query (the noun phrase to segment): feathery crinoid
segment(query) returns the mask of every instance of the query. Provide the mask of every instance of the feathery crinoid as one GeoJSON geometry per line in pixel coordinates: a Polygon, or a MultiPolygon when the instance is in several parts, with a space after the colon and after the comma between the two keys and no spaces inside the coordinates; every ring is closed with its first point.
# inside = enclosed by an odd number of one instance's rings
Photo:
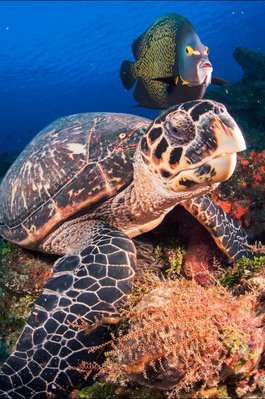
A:
{"type": "Polygon", "coordinates": [[[117,339],[98,375],[104,375],[107,381],[116,381],[122,376],[137,383],[157,389],[173,390],[168,394],[172,397],[177,397],[188,390],[192,392],[209,388],[229,380],[233,381],[236,393],[243,381],[248,381],[256,372],[264,346],[264,331],[258,327],[258,323],[254,310],[254,294],[248,294],[238,298],[234,297],[222,287],[218,286],[203,288],[195,282],[182,279],[174,281],[166,280],[157,284],[156,288],[144,295],[142,299],[130,312],[130,322],[128,332],[117,339]]]}

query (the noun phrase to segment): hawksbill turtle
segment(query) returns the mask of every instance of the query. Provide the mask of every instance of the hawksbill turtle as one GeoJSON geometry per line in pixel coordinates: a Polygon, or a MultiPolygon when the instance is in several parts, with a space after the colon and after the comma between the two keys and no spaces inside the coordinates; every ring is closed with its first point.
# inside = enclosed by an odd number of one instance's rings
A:
{"type": "Polygon", "coordinates": [[[222,104],[208,100],[197,100],[171,107],[153,121],[139,116],[104,112],[77,114],[61,118],[52,123],[38,134],[18,157],[7,173],[0,187],[0,234],[6,239],[26,248],[59,255],[59,259],[54,264],[53,275],[45,284],[42,293],[36,300],[30,316],[13,352],[4,364],[0,376],[0,399],[67,397],[67,393],[82,383],[83,375],[78,369],[81,361],[92,362],[96,354],[87,352],[89,347],[102,343],[106,338],[106,323],[114,321],[127,296],[130,292],[136,264],[136,253],[132,238],[156,227],[173,207],[179,203],[195,216],[209,231],[218,245],[230,258],[235,259],[247,255],[245,232],[206,195],[233,173],[236,163],[236,153],[245,149],[245,142],[239,127],[222,104]],[[74,326],[81,318],[92,327],[89,333],[74,326]],[[103,322],[97,325],[95,319],[103,322]]]}

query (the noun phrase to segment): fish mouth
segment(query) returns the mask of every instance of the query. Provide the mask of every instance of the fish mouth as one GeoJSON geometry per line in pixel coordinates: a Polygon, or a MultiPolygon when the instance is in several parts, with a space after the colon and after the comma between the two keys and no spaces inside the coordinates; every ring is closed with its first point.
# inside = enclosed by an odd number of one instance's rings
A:
{"type": "Polygon", "coordinates": [[[205,60],[205,59],[200,61],[197,67],[197,71],[200,84],[204,84],[208,86],[211,80],[211,77],[213,69],[212,65],[209,60],[205,60]]]}
{"type": "Polygon", "coordinates": [[[211,69],[212,70],[213,69],[212,64],[208,61],[204,62],[203,62],[200,67],[204,69],[211,69]]]}

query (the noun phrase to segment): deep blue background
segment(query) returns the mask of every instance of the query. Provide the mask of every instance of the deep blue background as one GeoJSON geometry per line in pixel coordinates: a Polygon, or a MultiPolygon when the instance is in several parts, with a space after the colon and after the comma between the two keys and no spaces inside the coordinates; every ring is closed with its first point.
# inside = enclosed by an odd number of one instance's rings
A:
{"type": "Polygon", "coordinates": [[[132,59],[131,44],[158,17],[166,12],[177,12],[188,18],[195,28],[203,43],[210,47],[210,58],[214,67],[214,75],[233,81],[239,80],[242,74],[241,69],[231,57],[236,46],[244,46],[265,52],[265,1],[86,1],[58,1],[17,1],[0,1],[0,152],[21,150],[38,131],[57,117],[73,113],[95,111],[109,111],[133,113],[153,117],[154,111],[134,107],[135,103],[131,92],[126,92],[119,79],[119,67],[123,59],[132,59]]]}

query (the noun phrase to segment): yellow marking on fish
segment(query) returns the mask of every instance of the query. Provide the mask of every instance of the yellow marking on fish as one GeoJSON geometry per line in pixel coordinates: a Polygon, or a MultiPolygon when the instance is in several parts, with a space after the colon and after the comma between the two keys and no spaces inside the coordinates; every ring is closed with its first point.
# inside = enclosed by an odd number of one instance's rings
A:
{"type": "Polygon", "coordinates": [[[193,48],[190,46],[186,46],[185,50],[187,55],[187,56],[191,56],[194,52],[193,48]]]}
{"type": "Polygon", "coordinates": [[[182,85],[189,85],[189,82],[186,80],[182,80],[182,85]]]}
{"type": "Polygon", "coordinates": [[[187,56],[198,55],[200,55],[200,52],[198,50],[194,50],[191,46],[186,46],[186,50],[185,48],[187,56]]]}

